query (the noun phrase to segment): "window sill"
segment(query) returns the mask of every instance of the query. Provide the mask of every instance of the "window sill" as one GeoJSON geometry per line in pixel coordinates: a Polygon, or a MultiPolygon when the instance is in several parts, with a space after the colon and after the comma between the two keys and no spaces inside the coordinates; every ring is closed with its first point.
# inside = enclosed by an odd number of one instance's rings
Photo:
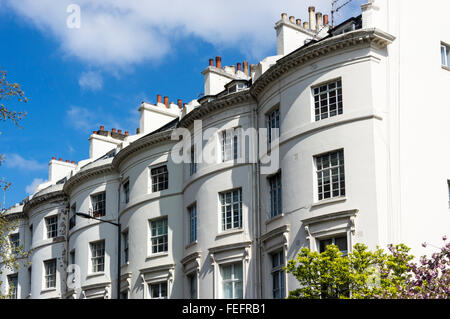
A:
{"type": "Polygon", "coordinates": [[[442,65],[442,69],[449,71],[450,71],[450,67],[449,67],[442,65]]]}
{"type": "Polygon", "coordinates": [[[161,252],[163,253],[158,253],[152,254],[146,257],[146,261],[153,259],[164,257],[166,257],[170,254],[167,252],[161,252]]]}
{"type": "Polygon", "coordinates": [[[319,201],[320,202],[313,203],[311,207],[316,208],[314,207],[319,207],[323,205],[332,204],[337,203],[344,202],[348,199],[345,197],[335,197],[337,198],[333,198],[319,201]]]}
{"type": "Polygon", "coordinates": [[[129,265],[129,261],[127,262],[122,264],[121,267],[122,268],[124,268],[128,266],[129,265]]]}
{"type": "Polygon", "coordinates": [[[244,232],[244,229],[242,228],[238,228],[240,229],[235,229],[224,231],[216,235],[215,239],[216,239],[230,235],[232,235],[242,233],[244,232]]]}
{"type": "Polygon", "coordinates": [[[266,220],[265,224],[267,225],[277,220],[281,219],[286,215],[283,213],[280,214],[275,216],[267,220],[266,220]]]}
{"type": "Polygon", "coordinates": [[[105,274],[105,272],[98,272],[96,273],[92,273],[87,275],[86,278],[87,279],[98,277],[106,275],[105,274]]]}
{"type": "Polygon", "coordinates": [[[198,240],[193,241],[195,242],[190,243],[184,247],[186,248],[184,249],[188,249],[198,244],[198,240]]]}
{"type": "Polygon", "coordinates": [[[48,288],[41,290],[41,294],[49,293],[51,292],[55,292],[57,290],[54,286],[54,288],[48,288]]]}

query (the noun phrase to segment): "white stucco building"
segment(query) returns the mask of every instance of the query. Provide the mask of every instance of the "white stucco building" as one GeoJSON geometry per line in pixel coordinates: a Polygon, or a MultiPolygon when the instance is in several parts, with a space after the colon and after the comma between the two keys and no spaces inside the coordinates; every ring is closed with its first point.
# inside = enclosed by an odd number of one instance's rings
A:
{"type": "Polygon", "coordinates": [[[90,158],[76,163],[53,159],[49,162],[49,180],[21,205],[13,206],[7,213],[20,219],[19,236],[26,248],[32,248],[31,267],[3,273],[3,289],[7,289],[8,279],[17,275],[18,298],[117,298],[118,253],[121,259],[120,298],[281,298],[297,287],[297,281],[280,270],[304,246],[319,250],[333,242],[346,252],[358,241],[373,248],[391,243],[405,243],[416,257],[430,252],[421,247],[421,242],[440,243],[442,235],[450,233],[450,195],[450,98],[446,91],[450,83],[450,3],[445,0],[434,0],[429,3],[407,0],[373,0],[362,6],[362,13],[333,28],[329,27],[328,18],[310,8],[310,20],[305,24],[284,14],[276,24],[277,55],[266,58],[256,65],[222,66],[219,56],[202,72],[205,78],[205,96],[184,105],[178,100],[176,105],[158,95],[156,104],[144,102],[140,107],[140,127],[137,135],[101,128],[90,137],[90,158]],[[182,155],[198,163],[180,163],[172,152],[181,142],[171,139],[182,129],[191,134],[182,155]],[[121,224],[121,247],[119,252],[116,225],[75,216],[76,212],[88,213],[95,218],[121,224]],[[254,130],[265,133],[271,127],[269,140],[264,134],[254,136],[253,143],[247,143],[246,134],[254,130]],[[214,161],[198,160],[213,150],[218,155],[214,161]],[[432,21],[420,23],[429,17],[430,6],[433,12],[432,21]]]}

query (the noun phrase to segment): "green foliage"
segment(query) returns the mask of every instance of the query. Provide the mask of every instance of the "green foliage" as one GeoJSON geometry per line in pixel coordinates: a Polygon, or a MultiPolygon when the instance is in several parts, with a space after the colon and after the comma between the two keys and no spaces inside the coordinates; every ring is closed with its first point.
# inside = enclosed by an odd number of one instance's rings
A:
{"type": "Polygon", "coordinates": [[[336,245],[329,245],[324,252],[319,253],[303,247],[295,260],[289,260],[285,270],[295,276],[302,287],[289,293],[289,299],[322,299],[329,298],[342,299],[353,298],[357,299],[370,298],[377,298],[389,296],[396,298],[398,290],[405,282],[408,276],[408,262],[414,258],[408,254],[410,249],[404,245],[390,246],[389,254],[378,248],[373,252],[368,250],[364,244],[356,244],[350,254],[343,256],[336,245]]]}
{"type": "MultiPolygon", "coordinates": [[[[18,270],[21,265],[19,261],[27,258],[30,252],[25,252],[22,244],[18,247],[12,247],[9,238],[10,233],[17,227],[17,223],[7,218],[4,210],[0,210],[0,258],[4,268],[0,268],[0,276],[4,269],[18,270]]],[[[6,79],[7,72],[0,69],[0,120],[4,121],[11,120],[16,126],[21,128],[19,122],[26,116],[26,112],[20,112],[11,110],[5,105],[5,101],[9,101],[15,98],[19,102],[27,102],[28,100],[22,90],[20,85],[16,83],[9,83],[6,79]]],[[[2,178],[0,180],[0,189],[5,193],[11,185],[11,183],[2,178]]],[[[7,295],[0,295],[0,299],[2,299],[10,297],[14,287],[11,287],[7,295]]],[[[4,155],[0,153],[0,167],[4,159],[4,155]]],[[[0,286],[2,283],[0,280],[0,286]]]]}
{"type": "MultiPolygon", "coordinates": [[[[25,251],[23,245],[19,245],[18,247],[12,247],[10,240],[10,234],[14,232],[18,225],[17,221],[9,220],[4,214],[4,212],[0,212],[0,259],[3,267],[0,270],[0,279],[4,270],[8,269],[15,272],[18,271],[21,266],[28,265],[27,259],[31,252],[32,251],[25,251]]],[[[9,292],[5,295],[0,294],[0,299],[4,299],[10,297],[14,287],[10,287],[9,292]]],[[[2,284],[1,279],[0,281],[0,287],[2,284]]]]}
{"type": "Polygon", "coordinates": [[[16,83],[9,83],[6,79],[7,72],[0,69],[0,120],[7,121],[5,120],[10,120],[17,126],[19,126],[19,121],[26,116],[26,112],[20,112],[9,110],[3,101],[8,101],[12,98],[16,98],[20,102],[27,102],[28,100],[22,90],[20,85],[16,83]]]}

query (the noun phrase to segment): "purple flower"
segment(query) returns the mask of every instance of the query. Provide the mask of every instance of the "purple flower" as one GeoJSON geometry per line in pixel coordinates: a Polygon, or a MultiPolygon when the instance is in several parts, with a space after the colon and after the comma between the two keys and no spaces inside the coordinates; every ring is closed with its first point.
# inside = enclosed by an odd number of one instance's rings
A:
{"type": "Polygon", "coordinates": [[[443,241],[446,241],[447,240],[447,236],[445,234],[442,238],[443,241]]]}
{"type": "Polygon", "coordinates": [[[425,241],[423,244],[422,242],[422,247],[426,248],[427,247],[427,243],[425,241]]]}

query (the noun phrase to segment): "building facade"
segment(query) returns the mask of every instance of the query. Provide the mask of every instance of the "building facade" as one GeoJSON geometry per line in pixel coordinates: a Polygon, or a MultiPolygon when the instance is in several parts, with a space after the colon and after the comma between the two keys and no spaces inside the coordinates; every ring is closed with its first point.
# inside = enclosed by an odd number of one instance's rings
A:
{"type": "Polygon", "coordinates": [[[276,24],[277,54],[252,65],[246,63],[222,67],[220,57],[216,57],[202,73],[205,79],[205,96],[184,105],[179,99],[175,105],[159,95],[155,104],[144,102],[140,107],[140,127],[135,135],[102,128],[90,136],[90,158],[77,163],[53,159],[49,162],[49,181],[39,186],[32,196],[6,212],[21,221],[17,231],[26,249],[32,249],[30,267],[4,272],[2,289],[7,289],[9,277],[18,282],[17,298],[118,298],[146,299],[161,298],[282,298],[298,286],[295,278],[283,272],[282,267],[305,246],[321,252],[328,244],[336,244],[346,254],[358,241],[372,248],[405,242],[416,256],[428,253],[420,244],[425,241],[439,243],[441,236],[448,233],[450,221],[450,129],[450,99],[446,92],[450,79],[450,22],[446,17],[450,4],[443,0],[433,1],[433,20],[425,27],[418,23],[429,6],[406,0],[372,0],[361,7],[362,14],[334,27],[329,25],[327,16],[309,9],[309,23],[284,14],[276,24]],[[75,213],[84,213],[99,220],[85,218],[75,213]],[[117,227],[108,222],[121,224],[120,237],[117,227]]]}

